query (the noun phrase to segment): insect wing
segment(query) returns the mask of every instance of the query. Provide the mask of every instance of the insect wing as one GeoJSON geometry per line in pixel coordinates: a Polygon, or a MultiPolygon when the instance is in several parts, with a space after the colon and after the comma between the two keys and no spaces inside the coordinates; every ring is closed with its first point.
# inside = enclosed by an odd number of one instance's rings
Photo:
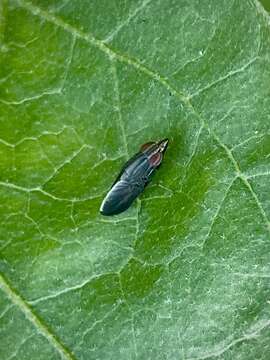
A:
{"type": "Polygon", "coordinates": [[[137,197],[143,190],[144,186],[139,185],[130,183],[126,181],[120,180],[114,185],[108,193],[101,205],[100,212],[104,215],[115,215],[120,213],[127,209],[137,197]]]}
{"type": "Polygon", "coordinates": [[[141,153],[139,153],[141,152],[137,153],[126,162],[122,168],[116,179],[113,184],[111,188],[112,189],[117,182],[119,182],[123,174],[128,167],[135,162],[137,158],[141,157],[141,153]]]}
{"type": "Polygon", "coordinates": [[[147,150],[156,143],[154,142],[149,142],[144,144],[143,144],[140,149],[141,152],[143,152],[147,150]]]}

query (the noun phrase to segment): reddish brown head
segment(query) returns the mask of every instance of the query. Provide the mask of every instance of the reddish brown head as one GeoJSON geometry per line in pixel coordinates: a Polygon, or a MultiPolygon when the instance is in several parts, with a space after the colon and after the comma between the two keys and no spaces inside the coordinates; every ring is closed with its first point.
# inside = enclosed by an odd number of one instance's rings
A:
{"type": "Polygon", "coordinates": [[[150,164],[154,167],[158,167],[162,161],[164,152],[165,152],[168,145],[169,140],[167,138],[157,142],[150,142],[143,145],[142,144],[141,151],[146,154],[149,160],[150,164]]]}

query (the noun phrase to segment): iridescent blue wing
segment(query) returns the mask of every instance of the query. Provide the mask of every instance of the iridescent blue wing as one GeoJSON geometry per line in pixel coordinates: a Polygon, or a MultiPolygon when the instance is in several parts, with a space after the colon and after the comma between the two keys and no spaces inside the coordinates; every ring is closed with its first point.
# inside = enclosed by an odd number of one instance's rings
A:
{"type": "Polygon", "coordinates": [[[143,155],[141,154],[143,153],[139,152],[137,153],[128,160],[123,166],[120,172],[114,182],[112,186],[112,189],[114,185],[118,182],[119,182],[121,177],[126,169],[135,161],[143,155]]]}
{"type": "Polygon", "coordinates": [[[120,213],[126,210],[143,190],[145,185],[143,184],[130,183],[126,181],[121,180],[114,184],[114,185],[108,193],[102,203],[100,209],[101,214],[106,215],[115,215],[120,213]]]}

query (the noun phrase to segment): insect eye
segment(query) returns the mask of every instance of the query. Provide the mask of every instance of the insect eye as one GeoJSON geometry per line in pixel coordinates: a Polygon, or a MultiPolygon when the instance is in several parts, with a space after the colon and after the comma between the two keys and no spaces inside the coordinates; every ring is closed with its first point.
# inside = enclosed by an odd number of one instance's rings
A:
{"type": "Polygon", "coordinates": [[[150,148],[154,143],[155,145],[155,142],[149,142],[144,144],[143,144],[140,149],[141,152],[143,152],[150,148]]]}
{"type": "Polygon", "coordinates": [[[158,152],[154,154],[150,157],[149,161],[151,165],[155,167],[159,165],[160,165],[162,158],[162,154],[158,152]]]}

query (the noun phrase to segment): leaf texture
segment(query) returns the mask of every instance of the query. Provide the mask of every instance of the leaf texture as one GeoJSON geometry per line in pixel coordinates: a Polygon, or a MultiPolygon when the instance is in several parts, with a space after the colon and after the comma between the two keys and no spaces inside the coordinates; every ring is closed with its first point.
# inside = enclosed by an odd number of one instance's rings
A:
{"type": "Polygon", "coordinates": [[[270,359],[270,196],[270,18],[257,0],[144,0],[130,1],[11,0],[0,2],[0,295],[0,359],[118,359],[167,360],[232,359],[270,359]],[[171,139],[163,164],[151,183],[135,205],[118,217],[104,218],[99,213],[99,205],[121,167],[144,143],[165,138],[171,139]]]}

